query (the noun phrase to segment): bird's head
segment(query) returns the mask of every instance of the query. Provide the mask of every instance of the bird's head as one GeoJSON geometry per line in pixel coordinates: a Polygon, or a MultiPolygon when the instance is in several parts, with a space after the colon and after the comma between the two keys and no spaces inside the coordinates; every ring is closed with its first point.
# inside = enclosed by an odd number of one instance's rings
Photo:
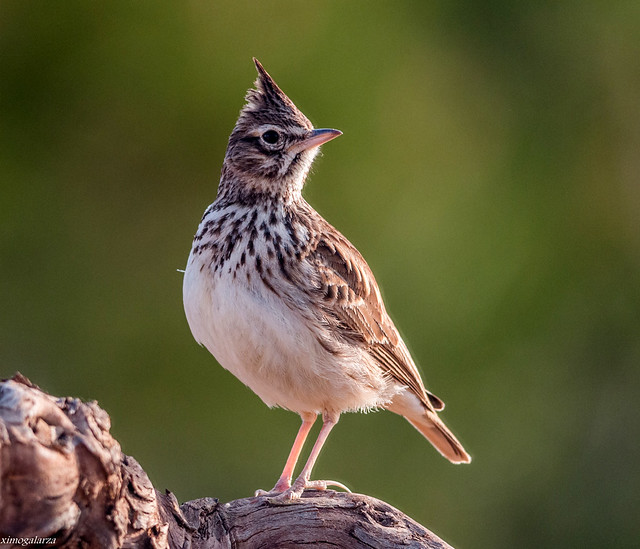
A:
{"type": "Polygon", "coordinates": [[[300,193],[306,177],[320,145],[340,135],[341,131],[330,129],[315,129],[307,118],[284,93],[258,61],[254,58],[258,74],[254,89],[250,89],[246,95],[246,104],[241,111],[239,118],[231,135],[225,157],[225,169],[234,180],[246,187],[245,191],[254,191],[269,195],[280,196],[300,193]]]}

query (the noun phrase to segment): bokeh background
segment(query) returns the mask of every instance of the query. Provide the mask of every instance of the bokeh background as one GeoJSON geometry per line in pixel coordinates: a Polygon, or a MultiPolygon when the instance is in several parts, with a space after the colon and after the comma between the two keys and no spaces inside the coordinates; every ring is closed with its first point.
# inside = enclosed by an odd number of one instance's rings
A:
{"type": "Polygon", "coordinates": [[[359,247],[376,273],[388,306],[433,391],[448,402],[444,417],[475,458],[471,466],[451,466],[401,418],[389,413],[342,416],[315,469],[316,478],[334,478],[395,505],[457,547],[636,547],[640,536],[640,26],[639,2],[378,1],[76,2],[29,2],[5,0],[0,5],[0,353],[3,378],[19,370],[52,394],[96,399],[111,414],[114,435],[141,463],[158,489],[171,488],[181,501],[209,495],[228,501],[274,485],[300,421],[293,413],[268,409],[192,340],[181,306],[181,275],[201,213],[214,198],[227,138],[256,74],[250,57],[256,56],[317,126],[340,128],[345,135],[325,146],[305,192],[308,200],[359,247]]]}

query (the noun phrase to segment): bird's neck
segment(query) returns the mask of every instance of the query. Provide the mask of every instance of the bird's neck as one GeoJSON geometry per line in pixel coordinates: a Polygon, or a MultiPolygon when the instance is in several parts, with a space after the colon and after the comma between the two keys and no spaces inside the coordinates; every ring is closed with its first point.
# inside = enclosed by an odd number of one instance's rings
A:
{"type": "Polygon", "coordinates": [[[217,194],[216,202],[222,204],[233,204],[249,206],[259,204],[272,204],[275,208],[282,207],[287,208],[294,207],[298,203],[304,201],[302,197],[302,190],[304,183],[304,178],[284,178],[276,181],[241,171],[225,163],[223,166],[217,194]]]}

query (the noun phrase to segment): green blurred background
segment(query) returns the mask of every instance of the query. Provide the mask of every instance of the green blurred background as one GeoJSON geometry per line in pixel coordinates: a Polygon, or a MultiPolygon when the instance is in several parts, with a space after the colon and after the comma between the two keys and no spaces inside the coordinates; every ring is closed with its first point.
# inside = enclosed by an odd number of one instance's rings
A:
{"type": "Polygon", "coordinates": [[[377,275],[389,308],[433,391],[448,403],[444,417],[475,458],[470,466],[451,466],[407,423],[394,414],[343,415],[315,469],[316,478],[334,478],[395,505],[458,547],[636,547],[640,536],[640,22],[640,2],[417,2],[28,2],[3,0],[0,6],[0,350],[3,378],[19,370],[53,394],[96,399],[112,415],[112,430],[126,453],[136,456],[158,488],[169,488],[183,501],[207,495],[232,500],[274,485],[300,421],[293,413],[268,409],[192,340],[182,309],[181,275],[201,213],[214,198],[226,141],[256,73],[250,58],[255,55],[316,126],[341,128],[345,136],[325,146],[306,190],[308,200],[359,247],[377,275]]]}

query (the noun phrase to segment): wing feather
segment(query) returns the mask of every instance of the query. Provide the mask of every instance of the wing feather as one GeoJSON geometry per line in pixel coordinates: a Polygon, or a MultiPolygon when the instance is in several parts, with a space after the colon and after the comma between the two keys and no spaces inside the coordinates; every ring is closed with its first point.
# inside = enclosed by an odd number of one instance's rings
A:
{"type": "Polygon", "coordinates": [[[327,224],[327,230],[323,231],[307,250],[307,259],[313,262],[316,270],[320,276],[320,283],[323,300],[323,311],[325,315],[334,319],[333,325],[337,336],[349,341],[363,345],[384,371],[393,379],[405,385],[430,409],[440,410],[445,406],[439,398],[426,391],[417,369],[406,346],[385,309],[380,292],[372,272],[364,259],[354,246],[342,235],[327,224]]]}

